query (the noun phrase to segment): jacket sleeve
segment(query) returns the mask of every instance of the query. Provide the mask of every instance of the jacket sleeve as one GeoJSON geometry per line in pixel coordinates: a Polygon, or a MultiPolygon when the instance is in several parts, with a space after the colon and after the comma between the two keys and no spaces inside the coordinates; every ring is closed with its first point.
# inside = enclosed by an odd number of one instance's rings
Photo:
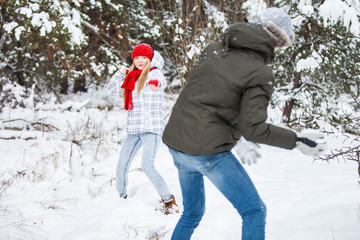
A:
{"type": "Polygon", "coordinates": [[[247,140],[287,149],[294,149],[296,142],[296,135],[293,131],[266,123],[267,117],[267,110],[272,92],[273,91],[271,86],[260,85],[247,88],[244,92],[241,99],[239,125],[240,131],[247,140]]]}
{"type": "Polygon", "coordinates": [[[122,73],[120,68],[111,78],[109,82],[105,87],[105,88],[107,91],[109,93],[113,95],[122,95],[123,90],[121,87],[125,79],[126,75],[127,74],[122,73]]]}

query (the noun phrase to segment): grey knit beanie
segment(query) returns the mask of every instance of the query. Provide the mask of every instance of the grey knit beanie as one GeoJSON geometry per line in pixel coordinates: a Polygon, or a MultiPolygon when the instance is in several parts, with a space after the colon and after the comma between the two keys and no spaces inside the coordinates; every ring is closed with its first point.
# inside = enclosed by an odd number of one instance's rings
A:
{"type": "Polygon", "coordinates": [[[290,16],[281,9],[276,7],[267,8],[257,19],[254,19],[254,22],[263,27],[271,36],[275,41],[275,47],[285,47],[291,45],[294,40],[295,36],[293,31],[292,24],[290,16]]]}

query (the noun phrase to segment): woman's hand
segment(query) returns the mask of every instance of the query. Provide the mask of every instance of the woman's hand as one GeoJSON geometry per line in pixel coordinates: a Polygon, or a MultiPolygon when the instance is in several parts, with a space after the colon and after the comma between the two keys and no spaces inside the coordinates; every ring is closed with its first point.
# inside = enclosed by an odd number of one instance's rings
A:
{"type": "Polygon", "coordinates": [[[160,85],[160,84],[158,80],[151,80],[146,84],[150,89],[151,90],[153,91],[159,89],[160,85]]]}
{"type": "Polygon", "coordinates": [[[159,89],[159,86],[155,86],[154,84],[149,84],[150,91],[151,90],[153,91],[159,89]]]}
{"type": "Polygon", "coordinates": [[[130,69],[122,66],[120,71],[124,74],[128,74],[129,70],[130,69]]]}

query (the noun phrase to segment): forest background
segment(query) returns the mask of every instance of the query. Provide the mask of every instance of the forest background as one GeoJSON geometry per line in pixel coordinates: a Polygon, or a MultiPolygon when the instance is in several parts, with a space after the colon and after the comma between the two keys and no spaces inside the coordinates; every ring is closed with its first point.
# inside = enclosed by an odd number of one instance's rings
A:
{"type": "MultiPolygon", "coordinates": [[[[57,102],[61,103],[64,96],[75,93],[84,92],[94,88],[102,88],[119,66],[131,64],[130,54],[134,46],[140,43],[148,43],[165,57],[165,74],[170,86],[169,91],[181,89],[186,83],[187,76],[196,63],[201,50],[212,42],[217,40],[230,24],[239,21],[248,21],[250,16],[258,14],[265,8],[271,6],[281,7],[290,14],[293,20],[296,37],[293,46],[281,50],[272,66],[277,80],[275,93],[271,103],[273,108],[280,109],[283,123],[296,130],[307,128],[320,129],[319,121],[327,122],[340,132],[360,136],[360,73],[360,26],[359,22],[360,4],[358,0],[321,0],[317,1],[305,0],[269,0],[265,1],[255,0],[194,0],[152,0],[148,1],[102,0],[0,0],[0,113],[4,106],[18,107],[45,102],[44,93],[56,95],[57,102]]],[[[323,161],[341,157],[360,163],[360,142],[355,137],[356,144],[350,147],[342,146],[323,157],[323,161]]]]}

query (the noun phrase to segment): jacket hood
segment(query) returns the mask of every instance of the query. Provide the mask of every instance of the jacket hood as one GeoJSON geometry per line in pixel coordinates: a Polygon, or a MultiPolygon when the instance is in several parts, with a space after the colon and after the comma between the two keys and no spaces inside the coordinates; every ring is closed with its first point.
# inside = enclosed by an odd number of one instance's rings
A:
{"type": "Polygon", "coordinates": [[[154,53],[153,57],[151,61],[150,67],[155,67],[159,69],[160,71],[163,68],[164,64],[164,60],[163,58],[158,51],[155,50],[154,53]]]}
{"type": "Polygon", "coordinates": [[[259,26],[255,24],[251,23],[246,23],[242,22],[240,23],[236,23],[230,26],[230,28],[224,33],[223,38],[223,43],[226,48],[233,48],[237,49],[250,50],[259,53],[264,59],[267,64],[272,62],[274,58],[274,42],[271,38],[268,33],[259,26]]]}

